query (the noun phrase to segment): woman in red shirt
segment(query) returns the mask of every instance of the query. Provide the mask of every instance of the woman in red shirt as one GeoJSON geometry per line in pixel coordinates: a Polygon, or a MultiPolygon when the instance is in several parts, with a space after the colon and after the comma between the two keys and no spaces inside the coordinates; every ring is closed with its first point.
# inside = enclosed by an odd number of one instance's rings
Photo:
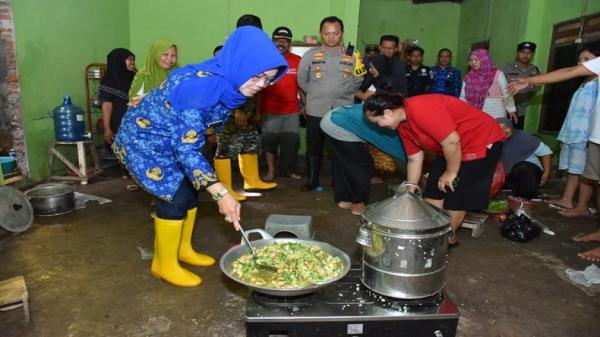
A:
{"type": "Polygon", "coordinates": [[[384,94],[375,94],[365,102],[364,111],[368,119],[379,126],[398,130],[408,157],[407,176],[408,182],[418,184],[422,173],[424,151],[437,153],[436,159],[430,171],[424,193],[426,201],[433,205],[446,210],[450,214],[453,233],[449,241],[450,246],[456,244],[456,232],[462,224],[467,210],[479,210],[487,208],[492,177],[501,154],[502,144],[505,136],[497,122],[486,113],[454,97],[438,94],[421,95],[405,99],[399,96],[384,94]]]}

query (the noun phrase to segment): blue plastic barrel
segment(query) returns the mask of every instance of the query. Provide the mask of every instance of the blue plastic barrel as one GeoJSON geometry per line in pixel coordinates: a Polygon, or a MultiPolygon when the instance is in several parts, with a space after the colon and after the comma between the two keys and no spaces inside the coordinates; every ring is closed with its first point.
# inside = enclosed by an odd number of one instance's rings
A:
{"type": "Polygon", "coordinates": [[[53,114],[55,133],[55,139],[58,141],[80,141],[84,139],[86,135],[86,132],[84,118],[84,112],[82,108],[72,104],[70,96],[64,96],[63,104],[57,107],[53,110],[53,114]]]}

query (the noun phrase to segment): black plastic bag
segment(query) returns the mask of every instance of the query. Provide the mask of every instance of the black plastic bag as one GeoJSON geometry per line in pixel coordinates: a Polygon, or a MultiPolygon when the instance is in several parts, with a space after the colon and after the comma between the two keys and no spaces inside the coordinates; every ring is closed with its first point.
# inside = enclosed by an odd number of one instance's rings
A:
{"type": "Polygon", "coordinates": [[[540,235],[541,229],[538,225],[532,222],[526,215],[522,214],[518,216],[513,214],[503,222],[501,228],[501,234],[510,240],[518,242],[525,242],[531,240],[536,237],[540,235]]]}

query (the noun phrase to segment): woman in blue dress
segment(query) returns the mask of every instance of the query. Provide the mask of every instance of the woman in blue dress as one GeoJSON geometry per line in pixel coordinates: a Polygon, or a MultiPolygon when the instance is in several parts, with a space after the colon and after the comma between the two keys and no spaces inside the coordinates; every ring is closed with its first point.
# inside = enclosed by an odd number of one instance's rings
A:
{"type": "Polygon", "coordinates": [[[221,214],[239,230],[240,205],[217,179],[213,169],[201,152],[204,141],[204,131],[210,127],[217,128],[228,119],[231,111],[240,106],[250,97],[278,79],[287,71],[287,63],[264,32],[254,27],[240,27],[232,33],[218,56],[199,64],[189,65],[172,72],[162,84],[144,97],[138,106],[128,111],[123,119],[120,130],[113,143],[113,150],[139,184],[158,199],[155,222],[155,245],[151,271],[152,275],[177,286],[190,287],[199,285],[202,281],[200,277],[181,267],[179,261],[198,266],[210,266],[216,262],[212,257],[195,252],[190,244],[196,217],[198,197],[197,190],[206,189],[217,203],[221,214]]]}

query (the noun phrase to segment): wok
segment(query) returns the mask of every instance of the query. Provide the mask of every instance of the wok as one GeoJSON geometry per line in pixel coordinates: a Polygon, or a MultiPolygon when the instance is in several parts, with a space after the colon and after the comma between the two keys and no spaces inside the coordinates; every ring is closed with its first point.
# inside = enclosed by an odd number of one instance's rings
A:
{"type": "Polygon", "coordinates": [[[304,240],[292,238],[274,238],[265,231],[261,229],[246,230],[246,234],[255,233],[259,233],[263,239],[252,241],[252,245],[256,248],[260,248],[273,243],[299,243],[309,245],[317,246],[326,252],[340,258],[345,267],[340,274],[335,278],[322,282],[310,285],[303,288],[290,288],[286,289],[276,288],[272,288],[254,285],[241,280],[234,275],[232,271],[233,267],[233,262],[244,255],[251,254],[250,249],[242,241],[241,245],[230,248],[220,259],[220,265],[221,269],[229,278],[250,288],[258,292],[274,296],[296,296],[311,293],[323,287],[340,279],[346,275],[350,268],[350,259],[348,255],[339,249],[327,243],[313,240],[304,240]]]}

